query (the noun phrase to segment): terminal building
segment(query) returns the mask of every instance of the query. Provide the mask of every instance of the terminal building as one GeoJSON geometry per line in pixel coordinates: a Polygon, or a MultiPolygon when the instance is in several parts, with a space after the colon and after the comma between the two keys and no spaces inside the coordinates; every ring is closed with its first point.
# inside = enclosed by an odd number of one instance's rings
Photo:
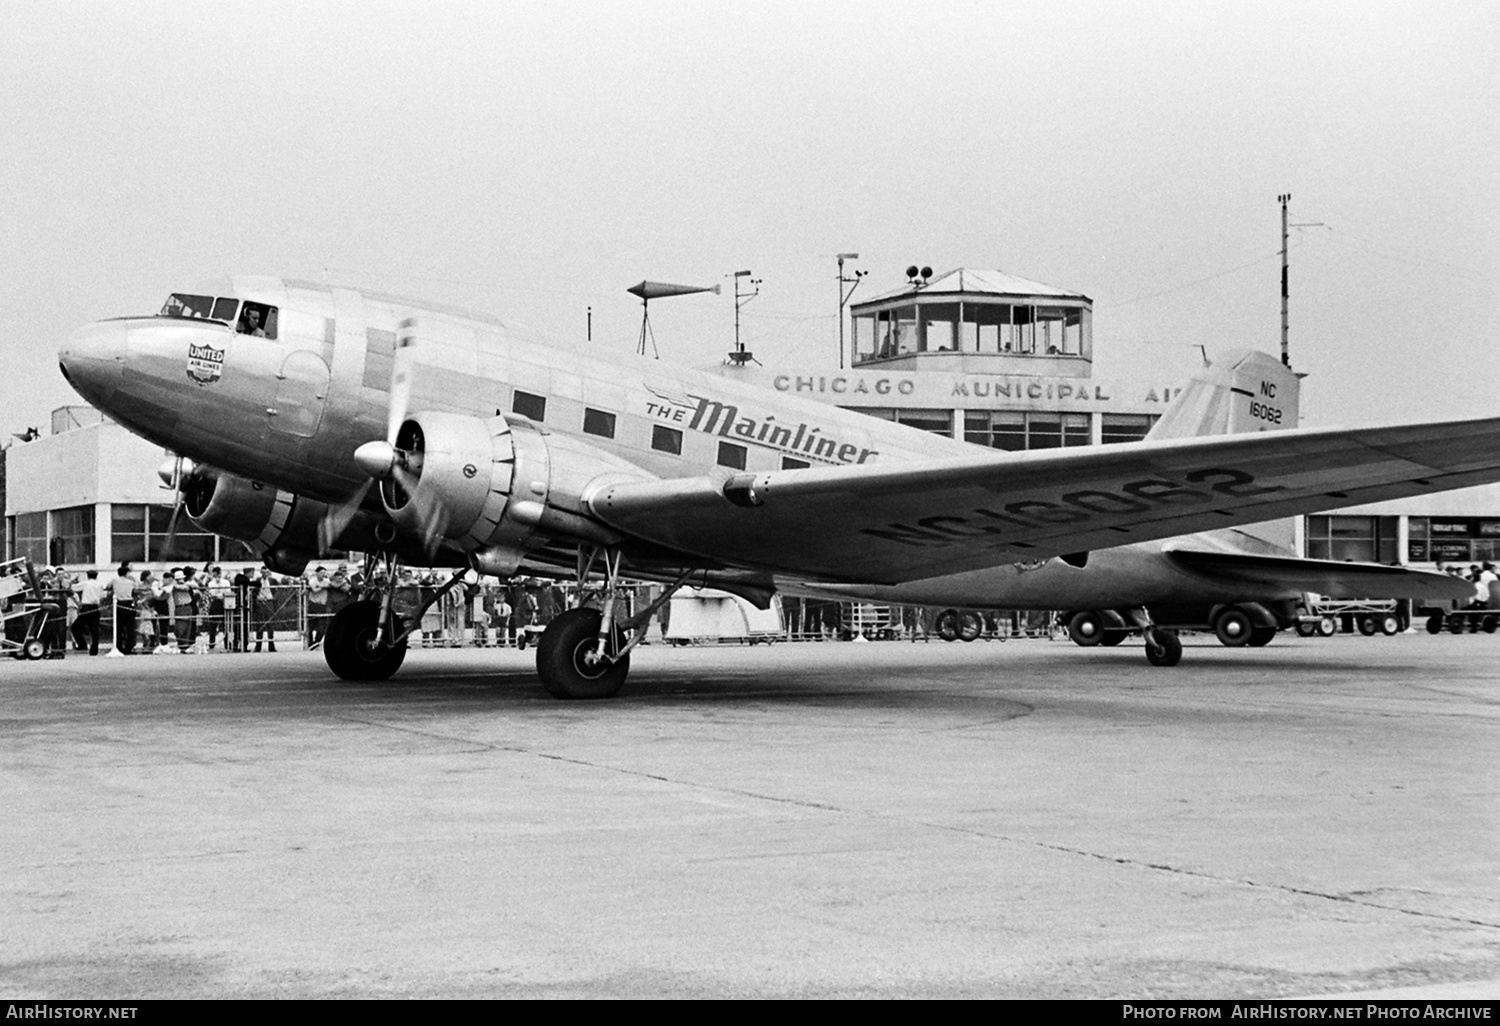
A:
{"type": "MultiPolygon", "coordinates": [[[[1135,364],[1115,358],[1121,374],[1096,375],[1092,300],[1087,296],[997,271],[960,269],[929,279],[913,277],[905,286],[851,306],[849,353],[840,353],[838,371],[823,365],[766,367],[742,358],[720,368],[725,375],[989,447],[1013,450],[1130,442],[1143,438],[1203,358],[1195,346],[1157,347],[1135,364]]],[[[242,543],[201,533],[183,516],[172,531],[173,493],[162,486],[158,470],[171,456],[91,409],[82,406],[57,409],[48,435],[6,448],[0,483],[5,519],[5,557],[74,568],[108,569],[124,561],[155,569],[190,563],[255,563],[256,556],[242,543]]],[[[1295,535],[1308,557],[1432,566],[1500,561],[1500,484],[1299,518],[1295,535]]]]}

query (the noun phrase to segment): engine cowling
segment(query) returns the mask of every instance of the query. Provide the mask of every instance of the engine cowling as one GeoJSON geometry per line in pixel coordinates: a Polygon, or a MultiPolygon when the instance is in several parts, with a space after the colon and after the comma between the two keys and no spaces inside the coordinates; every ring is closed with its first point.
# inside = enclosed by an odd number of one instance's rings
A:
{"type": "Polygon", "coordinates": [[[512,574],[539,533],[564,533],[607,540],[605,530],[589,519],[581,497],[584,487],[606,475],[638,480],[652,476],[640,468],[578,439],[547,435],[532,422],[499,414],[488,419],[426,410],[409,417],[398,430],[395,448],[405,455],[402,468],[382,478],[379,494],[389,516],[405,531],[426,539],[429,550],[444,540],[463,550],[483,573],[512,574]]]}
{"type": "Polygon", "coordinates": [[[278,572],[299,574],[310,560],[324,553],[326,540],[333,549],[362,549],[373,539],[373,527],[368,517],[358,517],[347,524],[338,538],[327,538],[324,523],[330,512],[329,504],[226,473],[205,470],[184,481],[184,509],[192,523],[202,530],[244,542],[261,559],[278,572]]]}

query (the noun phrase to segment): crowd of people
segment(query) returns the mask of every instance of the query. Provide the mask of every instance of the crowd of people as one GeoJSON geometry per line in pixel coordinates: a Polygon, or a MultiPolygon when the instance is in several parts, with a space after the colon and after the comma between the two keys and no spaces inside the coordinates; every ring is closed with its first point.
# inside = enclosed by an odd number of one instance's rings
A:
{"type": "MultiPolygon", "coordinates": [[[[37,568],[38,582],[44,596],[67,615],[50,629],[49,647],[60,651],[70,636],[75,650],[98,654],[106,617],[112,617],[114,648],[124,654],[276,651],[277,635],[299,639],[306,648],[321,645],[333,617],[350,602],[383,595],[387,570],[378,564],[367,581],[361,567],[342,564],[313,566],[298,578],[280,575],[263,566],[226,571],[218,565],[185,566],[154,572],[124,563],[106,580],[94,569],[75,574],[60,566],[37,568]]],[[[527,648],[551,619],[570,605],[569,593],[555,582],[521,576],[504,582],[471,574],[435,602],[428,602],[448,581],[447,572],[401,567],[392,594],[392,610],[412,631],[410,647],[490,646],[527,648]]],[[[787,599],[784,608],[789,637],[843,637],[840,603],[787,599]]],[[[1473,583],[1475,596],[1466,608],[1500,610],[1500,575],[1491,561],[1482,564],[1438,566],[1438,570],[1473,583]]],[[[915,639],[931,634],[931,611],[912,607],[895,612],[886,632],[915,639]]],[[[1025,618],[1007,622],[986,615],[985,629],[990,633],[1029,634],[1046,628],[1025,618]]],[[[668,604],[658,614],[665,635],[668,604]]]]}
{"type": "Polygon", "coordinates": [[[1500,610],[1500,576],[1493,562],[1486,561],[1481,564],[1471,564],[1467,569],[1457,564],[1444,566],[1440,563],[1437,567],[1438,572],[1445,573],[1471,582],[1475,589],[1474,597],[1467,608],[1500,610]]]}
{"type": "MultiPolygon", "coordinates": [[[[70,633],[74,649],[96,655],[111,618],[115,649],[125,655],[223,651],[276,652],[277,635],[295,637],[310,649],[321,645],[333,617],[350,602],[380,597],[387,581],[385,567],[377,566],[368,582],[361,567],[346,564],[316,565],[295,578],[278,574],[265,567],[226,571],[217,564],[137,571],[125,562],[106,580],[94,569],[75,574],[60,566],[37,568],[41,594],[65,614],[49,646],[59,650],[70,633]]],[[[536,578],[516,578],[505,582],[472,574],[433,603],[428,602],[448,581],[448,572],[400,568],[392,595],[393,612],[415,630],[408,643],[413,647],[447,647],[461,645],[527,647],[554,616],[568,607],[569,597],[559,584],[536,578]]]]}

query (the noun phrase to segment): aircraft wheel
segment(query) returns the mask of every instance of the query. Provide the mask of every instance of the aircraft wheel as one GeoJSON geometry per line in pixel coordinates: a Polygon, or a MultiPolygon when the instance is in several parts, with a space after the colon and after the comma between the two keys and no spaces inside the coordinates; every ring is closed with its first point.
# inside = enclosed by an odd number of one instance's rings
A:
{"type": "Polygon", "coordinates": [[[1104,640],[1105,632],[1103,620],[1097,611],[1088,610],[1075,613],[1068,620],[1067,631],[1071,640],[1080,647],[1091,647],[1099,644],[1104,640]]]}
{"type": "Polygon", "coordinates": [[[1148,662],[1155,666],[1168,667],[1176,665],[1180,662],[1182,654],[1182,644],[1179,637],[1173,632],[1153,627],[1145,631],[1145,649],[1148,662]]]}
{"type": "Polygon", "coordinates": [[[1377,624],[1381,633],[1387,636],[1393,636],[1401,631],[1401,623],[1399,618],[1394,614],[1387,614],[1377,618],[1377,624]]]}
{"type": "Polygon", "coordinates": [[[976,640],[982,635],[984,626],[982,618],[976,613],[965,611],[959,614],[958,636],[961,641],[970,642],[976,640]]]}
{"type": "Polygon", "coordinates": [[[403,663],[407,649],[405,641],[393,648],[389,643],[389,636],[400,633],[403,626],[399,617],[392,615],[391,632],[377,650],[373,647],[381,606],[378,601],[362,600],[346,606],[330,619],[322,646],[326,662],[335,675],[344,680],[388,680],[403,663]]]}
{"type": "Polygon", "coordinates": [[[959,613],[952,609],[945,609],[938,614],[935,620],[934,629],[938,636],[947,643],[958,639],[960,630],[959,613]]]}
{"type": "Polygon", "coordinates": [[[1214,625],[1214,632],[1222,644],[1229,647],[1237,647],[1245,645],[1250,641],[1254,625],[1248,614],[1235,607],[1230,607],[1221,612],[1214,625]]]}
{"type": "Polygon", "coordinates": [[[1271,642],[1278,630],[1273,627],[1253,627],[1251,633],[1248,643],[1250,647],[1263,647],[1271,642]]]}
{"type": "Polygon", "coordinates": [[[47,644],[42,638],[33,638],[24,642],[22,653],[26,659],[35,660],[39,660],[45,657],[47,653],[47,644]]]}
{"type": "Polygon", "coordinates": [[[1429,634],[1437,635],[1443,630],[1443,615],[1439,613],[1430,616],[1426,622],[1426,629],[1429,634]]]}
{"type": "Polygon", "coordinates": [[[1130,632],[1124,629],[1105,629],[1101,644],[1107,647],[1111,647],[1119,645],[1129,636],[1130,632]]]}
{"type": "MultiPolygon", "coordinates": [[[[629,655],[612,663],[605,660],[593,661],[602,617],[600,610],[584,608],[566,610],[549,623],[537,645],[537,669],[545,687],[554,697],[566,699],[599,699],[611,697],[618,693],[628,675],[629,655]]],[[[624,632],[616,629],[614,643],[621,648],[625,643],[624,632]]]]}

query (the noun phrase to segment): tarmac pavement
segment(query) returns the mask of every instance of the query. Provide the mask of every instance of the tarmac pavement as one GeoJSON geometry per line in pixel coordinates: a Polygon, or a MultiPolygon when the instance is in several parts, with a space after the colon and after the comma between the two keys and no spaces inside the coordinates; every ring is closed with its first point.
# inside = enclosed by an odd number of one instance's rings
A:
{"type": "Polygon", "coordinates": [[[413,651],[396,679],[380,685],[337,682],[315,652],[1,662],[0,996],[12,999],[222,997],[1279,997],[1372,993],[1500,999],[1500,636],[1277,637],[1267,649],[1226,650],[1208,638],[1189,639],[1180,667],[1151,668],[1136,643],[1083,651],[1066,642],[847,643],[639,649],[623,696],[595,704],[554,701],[536,683],[532,651],[413,651]]]}

